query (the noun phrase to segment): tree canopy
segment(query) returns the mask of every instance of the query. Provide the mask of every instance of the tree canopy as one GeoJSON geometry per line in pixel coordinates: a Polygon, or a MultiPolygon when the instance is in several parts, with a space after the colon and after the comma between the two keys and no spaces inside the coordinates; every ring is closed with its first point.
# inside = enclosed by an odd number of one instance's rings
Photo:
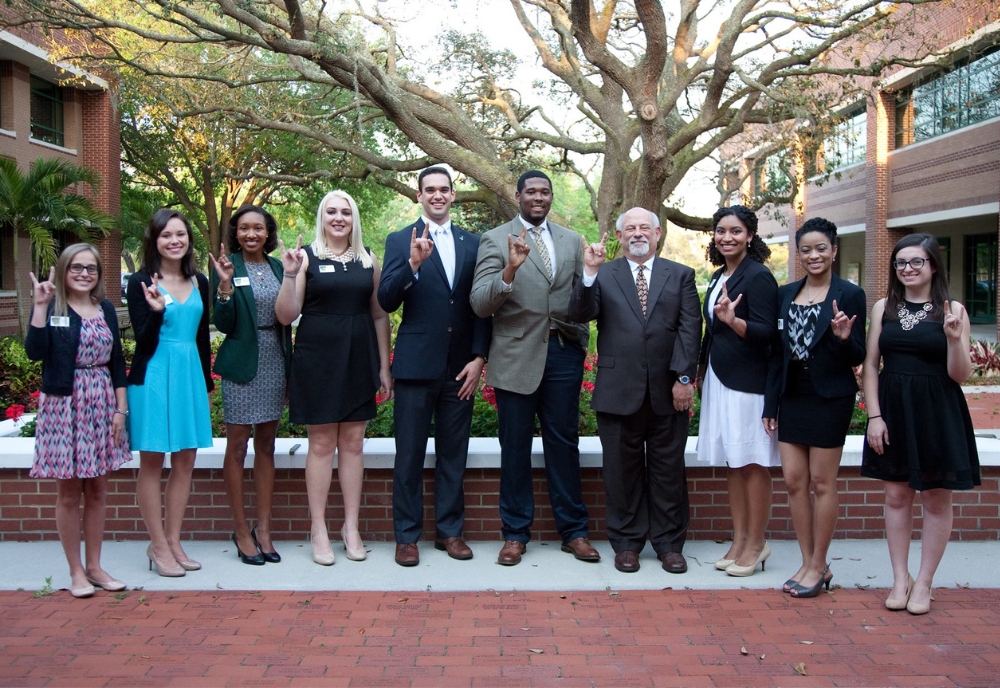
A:
{"type": "MultiPolygon", "coordinates": [[[[372,179],[413,199],[412,173],[434,162],[444,162],[474,182],[458,193],[458,203],[481,202],[503,217],[514,213],[514,181],[521,170],[536,165],[576,174],[589,193],[590,211],[605,230],[622,210],[636,205],[659,210],[661,218],[689,228],[707,228],[707,218],[689,216],[677,207],[676,191],[686,175],[751,126],[791,122],[821,125],[856,86],[853,78],[879,75],[889,63],[914,63],[929,53],[914,37],[921,31],[913,7],[944,0],[774,0],[680,0],[665,7],[657,0],[509,0],[510,9],[536,53],[519,57],[474,28],[422,38],[435,44],[432,56],[401,34],[399,24],[374,0],[136,0],[21,0],[11,22],[66,29],[87,37],[59,55],[98,67],[109,63],[149,78],[154,89],[180,89],[185,97],[160,97],[175,118],[220,117],[258,135],[233,146],[233,152],[245,151],[245,167],[232,177],[256,185],[323,178],[372,179]],[[320,148],[334,157],[317,166],[278,170],[250,154],[243,144],[265,155],[293,140],[306,152],[320,148]],[[527,61],[542,67],[551,77],[525,88],[517,78],[527,61]],[[908,48],[901,57],[897,40],[908,37],[908,48]]],[[[457,12],[476,0],[455,0],[450,6],[457,12]]]]}

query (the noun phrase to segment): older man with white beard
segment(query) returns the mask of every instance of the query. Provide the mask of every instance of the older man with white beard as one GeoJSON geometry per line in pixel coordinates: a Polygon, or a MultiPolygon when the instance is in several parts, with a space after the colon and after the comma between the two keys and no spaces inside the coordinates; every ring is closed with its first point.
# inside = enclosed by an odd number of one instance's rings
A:
{"type": "Polygon", "coordinates": [[[603,449],[608,537],[616,553],[615,566],[620,572],[637,572],[647,536],[664,571],[683,574],[688,568],[682,552],[689,520],[689,512],[684,455],[701,334],[701,315],[693,268],[655,256],[662,228],[654,212],[635,207],[618,218],[615,231],[625,256],[606,263],[605,238],[584,250],[584,278],[575,286],[569,306],[569,317],[578,322],[598,321],[598,369],[592,401],[603,449]]]}

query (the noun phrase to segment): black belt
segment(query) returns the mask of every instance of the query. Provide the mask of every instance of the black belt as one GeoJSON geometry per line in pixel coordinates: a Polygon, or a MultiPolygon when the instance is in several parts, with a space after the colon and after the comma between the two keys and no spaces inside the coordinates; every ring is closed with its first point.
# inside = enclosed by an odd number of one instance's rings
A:
{"type": "Polygon", "coordinates": [[[74,367],[77,369],[90,369],[103,367],[107,367],[109,363],[101,363],[97,364],[84,364],[82,365],[78,364],[74,367]]]}

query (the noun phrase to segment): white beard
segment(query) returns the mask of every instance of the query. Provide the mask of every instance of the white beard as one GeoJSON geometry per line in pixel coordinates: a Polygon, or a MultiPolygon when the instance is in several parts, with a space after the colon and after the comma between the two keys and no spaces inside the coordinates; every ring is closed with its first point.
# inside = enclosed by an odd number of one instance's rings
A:
{"type": "Polygon", "coordinates": [[[633,240],[628,243],[628,250],[631,256],[636,257],[641,257],[646,255],[649,251],[649,242],[644,240],[638,241],[633,240]]]}

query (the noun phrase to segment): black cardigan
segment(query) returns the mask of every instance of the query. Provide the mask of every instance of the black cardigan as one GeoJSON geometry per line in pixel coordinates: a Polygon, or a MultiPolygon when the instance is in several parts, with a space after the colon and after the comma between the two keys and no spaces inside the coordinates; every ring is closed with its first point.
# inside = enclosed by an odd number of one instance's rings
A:
{"type": "MultiPolygon", "coordinates": [[[[42,361],[42,393],[61,396],[72,396],[82,319],[80,315],[68,307],[69,327],[54,327],[50,325],[55,305],[52,301],[48,306],[46,326],[38,327],[30,326],[25,341],[26,354],[30,359],[42,361]]],[[[126,384],[126,367],[121,345],[118,322],[113,304],[106,299],[99,304],[113,338],[111,357],[108,364],[113,388],[124,388],[126,384]]]]}
{"type": "MultiPolygon", "coordinates": [[[[142,285],[152,285],[152,280],[147,270],[140,270],[130,276],[127,287],[128,309],[136,340],[136,349],[128,376],[128,383],[132,385],[144,385],[146,371],[149,361],[155,353],[159,340],[159,334],[163,321],[163,311],[155,312],[148,305],[142,285]]],[[[196,340],[208,393],[214,390],[214,383],[211,377],[210,365],[209,306],[209,282],[203,274],[197,272],[196,279],[203,306],[203,311],[196,335],[196,340]]]]}

